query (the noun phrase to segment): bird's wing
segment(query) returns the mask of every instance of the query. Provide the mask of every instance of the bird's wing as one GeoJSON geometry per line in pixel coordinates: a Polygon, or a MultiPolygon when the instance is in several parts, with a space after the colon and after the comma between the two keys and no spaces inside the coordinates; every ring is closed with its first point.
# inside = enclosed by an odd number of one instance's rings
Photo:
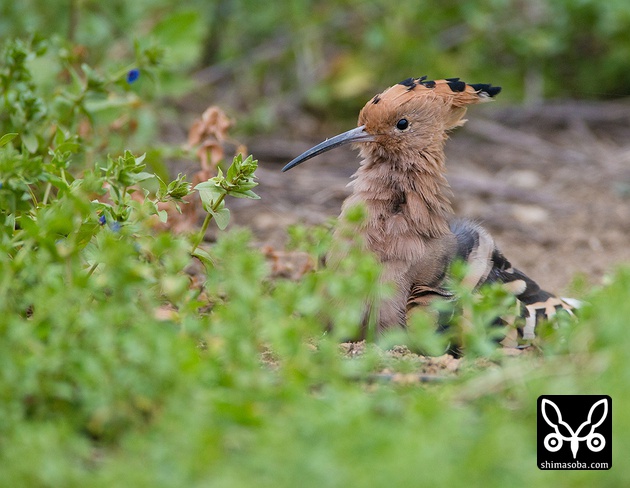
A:
{"type": "Polygon", "coordinates": [[[563,309],[572,314],[575,307],[575,301],[562,299],[540,288],[538,284],[518,269],[513,267],[510,262],[497,247],[489,233],[482,227],[470,221],[464,220],[458,220],[451,223],[451,229],[458,240],[458,257],[466,262],[470,270],[467,277],[471,286],[478,287],[485,284],[500,283],[517,298],[521,305],[521,317],[524,321],[524,325],[516,329],[519,338],[530,340],[535,338],[536,326],[542,321],[547,320],[555,315],[557,311],[563,309]]]}

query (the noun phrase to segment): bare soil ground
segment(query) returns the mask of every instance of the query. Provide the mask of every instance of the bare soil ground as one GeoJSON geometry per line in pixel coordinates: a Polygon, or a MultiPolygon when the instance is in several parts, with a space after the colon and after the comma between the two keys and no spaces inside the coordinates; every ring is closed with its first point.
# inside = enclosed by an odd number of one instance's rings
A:
{"type": "MultiPolygon", "coordinates": [[[[472,108],[468,113],[469,122],[452,134],[446,150],[449,181],[453,189],[453,203],[457,215],[473,219],[483,224],[493,235],[505,254],[513,263],[550,291],[566,294],[574,277],[581,276],[591,285],[599,284],[617,264],[630,261],[630,103],[582,103],[570,102],[529,109],[492,105],[472,108]]],[[[318,134],[307,134],[304,138],[260,137],[246,140],[249,151],[259,159],[259,193],[263,199],[256,201],[240,200],[230,202],[236,224],[250,227],[261,242],[281,249],[286,238],[286,227],[293,223],[318,224],[339,213],[342,202],[349,193],[347,182],[358,166],[357,152],[345,146],[329,152],[286,173],[280,173],[281,167],[292,158],[322,140],[350,127],[318,134]]]]}

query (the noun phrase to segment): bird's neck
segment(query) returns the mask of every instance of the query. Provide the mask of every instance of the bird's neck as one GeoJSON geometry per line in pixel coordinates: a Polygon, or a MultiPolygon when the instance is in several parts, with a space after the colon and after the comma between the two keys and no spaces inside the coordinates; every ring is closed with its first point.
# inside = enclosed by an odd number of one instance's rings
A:
{"type": "Polygon", "coordinates": [[[450,201],[451,190],[445,176],[444,153],[441,146],[413,154],[402,154],[394,158],[367,151],[362,152],[364,158],[353,182],[353,194],[349,199],[348,204],[363,202],[366,206],[368,211],[368,229],[391,235],[412,235],[427,239],[441,237],[451,232],[448,223],[453,213],[450,201]]]}

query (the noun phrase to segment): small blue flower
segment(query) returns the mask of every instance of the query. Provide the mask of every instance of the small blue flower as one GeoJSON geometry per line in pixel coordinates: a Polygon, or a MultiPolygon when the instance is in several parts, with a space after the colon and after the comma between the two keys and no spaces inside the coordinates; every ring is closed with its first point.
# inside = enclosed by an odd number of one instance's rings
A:
{"type": "Polygon", "coordinates": [[[139,77],[140,76],[140,72],[139,70],[134,68],[130,70],[127,74],[126,79],[127,83],[131,84],[135,82],[139,77]]]}
{"type": "Polygon", "coordinates": [[[121,226],[121,225],[119,222],[115,221],[110,226],[111,230],[116,233],[120,232],[121,226]]]}
{"type": "Polygon", "coordinates": [[[104,214],[102,214],[99,218],[98,220],[100,225],[105,225],[106,221],[106,218],[104,214]]]}

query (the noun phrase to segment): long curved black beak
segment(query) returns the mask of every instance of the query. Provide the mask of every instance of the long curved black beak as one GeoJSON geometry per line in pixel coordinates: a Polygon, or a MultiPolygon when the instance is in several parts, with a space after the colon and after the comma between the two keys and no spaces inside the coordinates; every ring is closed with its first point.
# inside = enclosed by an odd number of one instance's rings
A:
{"type": "Polygon", "coordinates": [[[341,145],[358,142],[366,142],[373,141],[374,137],[365,131],[365,126],[361,126],[333,137],[311,148],[294,159],[282,168],[282,173],[316,156],[341,145]]]}

